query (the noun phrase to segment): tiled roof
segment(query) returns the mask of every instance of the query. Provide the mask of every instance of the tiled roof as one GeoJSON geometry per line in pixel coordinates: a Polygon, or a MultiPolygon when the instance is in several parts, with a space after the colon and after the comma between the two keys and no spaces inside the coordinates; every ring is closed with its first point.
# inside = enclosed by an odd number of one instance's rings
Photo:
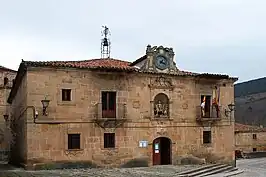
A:
{"type": "Polygon", "coordinates": [[[235,132],[266,132],[266,128],[264,128],[257,126],[248,125],[237,123],[235,123],[235,132]]]}
{"type": "Polygon", "coordinates": [[[4,70],[9,71],[16,72],[16,71],[6,67],[0,65],[0,70],[4,70]]]}
{"type": "MultiPolygon", "coordinates": [[[[15,79],[15,83],[12,88],[8,99],[8,103],[12,103],[12,100],[16,94],[17,90],[24,75],[26,73],[27,67],[43,67],[66,68],[72,68],[91,69],[104,70],[108,71],[137,72],[142,73],[159,74],[155,72],[144,72],[142,71],[138,68],[132,64],[137,63],[146,58],[142,58],[132,63],[131,62],[115,59],[110,58],[104,59],[96,59],[77,61],[26,61],[22,60],[18,70],[18,73],[15,79]]],[[[160,74],[182,76],[190,76],[199,78],[214,79],[229,79],[237,80],[237,78],[231,78],[227,75],[211,74],[202,74],[178,70],[177,73],[158,73],[160,74]]]]}
{"type": "Polygon", "coordinates": [[[32,66],[41,67],[45,66],[56,67],[67,67],[74,68],[93,69],[109,69],[128,70],[134,70],[137,68],[130,66],[130,62],[120,60],[116,59],[109,58],[107,59],[93,59],[89,60],[73,61],[24,61],[26,66],[32,66]]]}
{"type": "MultiPolygon", "coordinates": [[[[45,67],[54,67],[59,68],[66,67],[73,68],[94,69],[107,69],[111,70],[130,71],[141,72],[140,70],[133,65],[137,60],[132,63],[127,61],[120,60],[111,58],[106,58],[108,59],[93,59],[89,60],[73,61],[22,61],[24,62],[26,66],[45,67]]],[[[213,74],[203,73],[205,74],[193,73],[195,72],[181,71],[180,70],[176,73],[171,74],[169,75],[188,76],[204,77],[211,78],[209,77],[216,78],[214,77],[227,79],[230,77],[227,75],[213,74]]],[[[144,73],[148,73],[155,74],[155,72],[142,72],[144,73]]],[[[140,60],[143,60],[143,56],[142,59],[140,60]]]]}

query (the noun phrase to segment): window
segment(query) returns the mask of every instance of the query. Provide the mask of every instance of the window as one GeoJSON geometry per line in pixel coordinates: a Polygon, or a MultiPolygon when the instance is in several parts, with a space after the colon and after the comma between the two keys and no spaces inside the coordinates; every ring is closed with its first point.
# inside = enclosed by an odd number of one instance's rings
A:
{"type": "Polygon", "coordinates": [[[253,139],[257,139],[257,135],[255,134],[253,134],[253,139]]]}
{"type": "Polygon", "coordinates": [[[104,133],[104,148],[115,148],[115,133],[104,133]]]}
{"type": "Polygon", "coordinates": [[[80,149],[80,134],[68,134],[68,149],[80,149]]]}
{"type": "Polygon", "coordinates": [[[211,143],[211,131],[203,131],[203,144],[206,144],[211,143]]]}
{"type": "Polygon", "coordinates": [[[201,105],[202,113],[202,117],[206,118],[210,118],[211,114],[211,96],[207,95],[202,95],[201,98],[201,105]]]}
{"type": "Polygon", "coordinates": [[[116,92],[104,92],[106,91],[102,92],[102,117],[105,118],[116,118],[116,92]]]}
{"type": "Polygon", "coordinates": [[[62,101],[71,101],[71,89],[62,89],[62,101]]]}
{"type": "Polygon", "coordinates": [[[4,79],[4,85],[7,85],[8,83],[8,78],[6,76],[4,79]]]}
{"type": "Polygon", "coordinates": [[[253,152],[256,152],[257,150],[257,148],[253,148],[253,152]]]}

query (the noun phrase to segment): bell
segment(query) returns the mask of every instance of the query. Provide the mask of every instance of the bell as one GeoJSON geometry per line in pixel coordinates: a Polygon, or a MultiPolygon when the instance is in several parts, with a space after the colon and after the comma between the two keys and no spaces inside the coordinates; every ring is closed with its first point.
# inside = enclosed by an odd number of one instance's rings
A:
{"type": "Polygon", "coordinates": [[[108,46],[108,43],[107,38],[104,38],[103,41],[103,46],[108,46]]]}

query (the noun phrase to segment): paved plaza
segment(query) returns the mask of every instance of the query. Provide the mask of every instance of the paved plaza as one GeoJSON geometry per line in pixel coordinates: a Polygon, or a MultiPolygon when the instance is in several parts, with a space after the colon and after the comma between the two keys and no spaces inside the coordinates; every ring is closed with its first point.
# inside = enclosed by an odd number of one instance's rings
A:
{"type": "MultiPolygon", "coordinates": [[[[89,169],[71,169],[57,170],[35,171],[25,171],[19,168],[11,168],[4,165],[0,165],[0,177],[86,177],[90,176],[91,177],[166,177],[164,176],[171,177],[177,177],[177,173],[183,171],[199,167],[194,165],[184,166],[174,166],[170,165],[164,166],[158,166],[138,168],[126,168],[104,169],[95,169],[97,168],[89,169]]],[[[245,159],[237,160],[237,166],[239,169],[245,171],[236,177],[266,177],[266,158],[257,158],[255,159],[245,159]]],[[[214,177],[224,177],[224,173],[211,176],[214,177]]]]}
{"type": "Polygon", "coordinates": [[[89,177],[143,177],[163,177],[167,176],[168,177],[172,177],[177,176],[177,173],[181,171],[187,170],[198,167],[199,166],[176,166],[168,165],[166,166],[155,166],[151,167],[135,168],[126,168],[104,169],[72,169],[58,170],[36,171],[25,171],[22,169],[17,169],[19,168],[6,170],[2,169],[2,172],[0,172],[0,177],[89,177]]]}

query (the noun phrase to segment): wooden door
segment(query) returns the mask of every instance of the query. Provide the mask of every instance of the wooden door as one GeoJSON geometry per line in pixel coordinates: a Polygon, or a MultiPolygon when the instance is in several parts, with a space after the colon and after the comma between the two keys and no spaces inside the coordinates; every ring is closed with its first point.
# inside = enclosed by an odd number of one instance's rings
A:
{"type": "Polygon", "coordinates": [[[158,138],[154,140],[153,143],[153,165],[160,165],[161,163],[161,155],[160,142],[160,138],[158,138]]]}

